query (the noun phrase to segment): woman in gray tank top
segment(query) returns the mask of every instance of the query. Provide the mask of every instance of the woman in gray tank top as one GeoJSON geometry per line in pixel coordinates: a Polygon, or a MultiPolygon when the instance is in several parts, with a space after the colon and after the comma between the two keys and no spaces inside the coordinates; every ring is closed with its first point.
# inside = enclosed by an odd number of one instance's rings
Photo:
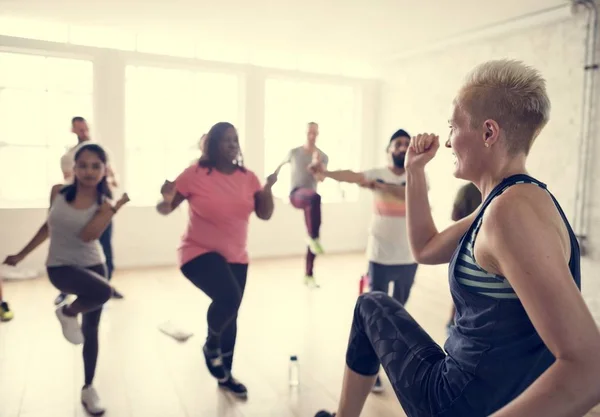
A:
{"type": "Polygon", "coordinates": [[[82,147],[75,153],[74,183],[66,186],[60,185],[54,186],[51,191],[49,214],[47,220],[23,250],[16,255],[8,256],[3,263],[15,266],[49,237],[50,241],[49,251],[46,263],[48,275],[52,284],[63,293],[77,295],[76,300],[69,304],[63,303],[57,307],[55,313],[61,325],[64,337],[73,344],[83,344],[85,383],[82,389],[81,400],[87,411],[93,415],[101,415],[105,411],[92,384],[95,372],[98,353],[98,328],[103,304],[110,299],[113,290],[106,278],[105,258],[98,239],[119,209],[129,200],[126,194],[113,206],[109,201],[112,197],[106,178],[107,157],[105,152],[98,144],[90,144],[82,147]],[[78,319],[79,314],[83,315],[81,326],[78,319]]]}

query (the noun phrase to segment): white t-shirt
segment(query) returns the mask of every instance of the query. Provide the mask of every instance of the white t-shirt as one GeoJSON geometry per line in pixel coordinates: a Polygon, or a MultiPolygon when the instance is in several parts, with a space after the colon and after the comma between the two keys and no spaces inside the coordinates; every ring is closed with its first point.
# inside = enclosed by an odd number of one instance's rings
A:
{"type": "MultiPolygon", "coordinates": [[[[369,261],[386,265],[398,265],[415,263],[409,244],[406,221],[406,206],[405,201],[383,191],[373,190],[373,207],[374,211],[368,238],[367,255],[369,261]]],[[[406,183],[406,175],[396,175],[388,167],[369,170],[363,173],[366,179],[370,181],[380,179],[387,183],[401,185],[406,183]]]]}

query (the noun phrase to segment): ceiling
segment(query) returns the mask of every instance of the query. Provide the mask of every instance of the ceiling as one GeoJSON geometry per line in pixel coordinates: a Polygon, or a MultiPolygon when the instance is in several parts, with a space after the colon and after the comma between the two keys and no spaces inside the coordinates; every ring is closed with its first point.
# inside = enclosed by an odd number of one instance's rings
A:
{"type": "Polygon", "coordinates": [[[248,49],[305,53],[317,56],[343,56],[372,61],[399,54],[408,49],[414,50],[454,35],[565,4],[565,0],[453,0],[199,0],[0,0],[0,15],[51,20],[78,25],[91,25],[162,34],[168,32],[190,36],[224,46],[242,46],[248,49]]]}

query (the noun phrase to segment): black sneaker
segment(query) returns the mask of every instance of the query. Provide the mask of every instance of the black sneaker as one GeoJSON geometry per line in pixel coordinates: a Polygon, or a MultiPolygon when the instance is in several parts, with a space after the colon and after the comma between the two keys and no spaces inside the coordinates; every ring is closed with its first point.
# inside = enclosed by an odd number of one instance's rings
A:
{"type": "Polygon", "coordinates": [[[384,391],[383,386],[381,380],[379,376],[377,376],[376,380],[371,390],[371,392],[376,393],[380,393],[384,391]]]}
{"type": "Polygon", "coordinates": [[[315,416],[316,417],[335,417],[336,414],[325,411],[321,410],[323,411],[319,411],[315,416]]]}
{"type": "Polygon", "coordinates": [[[57,306],[61,304],[66,300],[67,294],[61,293],[56,297],[55,301],[54,299],[54,304],[57,306]]]}
{"type": "Polygon", "coordinates": [[[112,299],[122,299],[125,297],[122,294],[115,289],[113,289],[112,299]]]}
{"type": "Polygon", "coordinates": [[[228,391],[234,395],[239,398],[246,399],[248,395],[247,389],[244,384],[241,383],[234,378],[230,376],[225,382],[219,382],[219,387],[228,391]]]}
{"type": "Polygon", "coordinates": [[[225,366],[224,365],[223,358],[220,350],[209,351],[205,344],[203,348],[203,352],[205,357],[205,361],[208,369],[211,375],[216,378],[220,382],[225,382],[229,379],[230,375],[225,366]]]}

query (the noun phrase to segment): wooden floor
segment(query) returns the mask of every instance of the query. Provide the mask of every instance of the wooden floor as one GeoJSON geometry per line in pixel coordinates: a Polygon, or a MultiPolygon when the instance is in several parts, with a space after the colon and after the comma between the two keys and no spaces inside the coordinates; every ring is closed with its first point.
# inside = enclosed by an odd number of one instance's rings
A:
{"type": "MultiPolygon", "coordinates": [[[[186,281],[176,268],[121,271],[115,274],[114,283],[127,298],[107,304],[101,323],[101,348],[95,385],[107,409],[107,417],[312,417],[320,409],[334,409],[340,391],[345,349],[352,312],[358,289],[358,278],[365,268],[364,255],[326,256],[318,259],[316,268],[322,288],[309,290],[301,282],[302,259],[256,261],[251,266],[246,295],[240,312],[238,341],[234,374],[249,387],[249,401],[240,402],[219,391],[205,368],[201,351],[206,329],[206,311],[209,301],[201,292],[186,281]],[[159,332],[156,326],[167,319],[196,334],[185,343],[179,343],[159,332]],[[289,355],[299,356],[301,383],[297,389],[288,386],[289,355]]],[[[57,293],[45,278],[31,281],[5,283],[5,295],[16,315],[12,322],[0,324],[0,417],[69,417],[86,415],[79,403],[79,393],[83,380],[81,349],[65,342],[53,312],[53,300],[57,293]]],[[[444,267],[421,267],[407,308],[437,342],[444,343],[445,325],[451,304],[444,267]]],[[[386,392],[369,397],[363,417],[405,416],[388,383],[384,380],[386,392]]]]}

